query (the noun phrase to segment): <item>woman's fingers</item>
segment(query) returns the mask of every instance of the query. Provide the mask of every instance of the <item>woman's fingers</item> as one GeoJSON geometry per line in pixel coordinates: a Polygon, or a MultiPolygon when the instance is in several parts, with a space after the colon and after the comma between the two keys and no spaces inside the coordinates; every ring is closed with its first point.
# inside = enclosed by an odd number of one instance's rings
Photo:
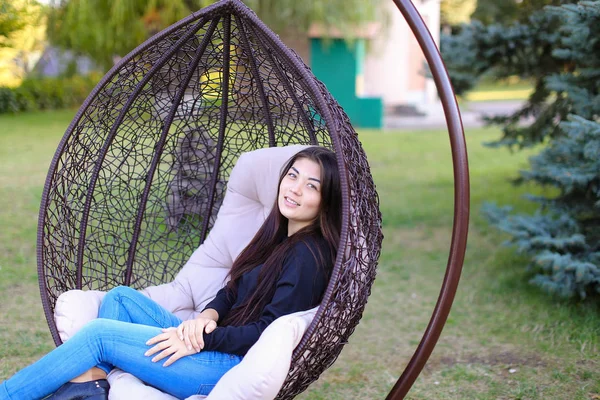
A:
{"type": "MultiPolygon", "coordinates": [[[[188,337],[191,342],[192,346],[196,351],[196,352],[200,352],[201,348],[198,342],[197,338],[195,321],[190,321],[193,322],[189,324],[190,326],[188,337]]],[[[192,350],[189,348],[188,346],[188,350],[192,350]]]]}
{"type": "Polygon", "coordinates": [[[201,318],[200,319],[190,320],[182,322],[176,329],[176,333],[178,338],[183,341],[188,351],[194,350],[199,353],[204,347],[203,332],[209,333],[215,330],[217,326],[216,321],[201,318]]]}
{"type": "Polygon", "coordinates": [[[183,334],[183,340],[188,350],[190,350],[192,349],[192,345],[189,335],[190,337],[190,324],[186,321],[185,323],[184,321],[183,334]]]}
{"type": "MultiPolygon", "coordinates": [[[[163,333],[147,341],[148,345],[156,344],[151,348],[145,352],[145,356],[150,356],[155,355],[151,361],[153,362],[157,362],[167,357],[169,357],[163,365],[165,367],[170,365],[182,357],[188,355],[194,354],[196,351],[191,348],[187,349],[186,343],[179,338],[178,329],[173,327],[174,328],[163,329],[163,333]]],[[[183,328],[184,337],[188,329],[190,324],[186,324],[183,328]]]]}
{"type": "Polygon", "coordinates": [[[197,331],[196,332],[195,338],[198,345],[198,352],[204,348],[203,333],[203,331],[205,327],[202,327],[204,328],[197,331]]]}
{"type": "Polygon", "coordinates": [[[176,351],[163,365],[163,367],[167,367],[172,364],[179,359],[186,355],[188,355],[180,351],[176,351]]]}
{"type": "Polygon", "coordinates": [[[150,339],[146,342],[146,345],[152,345],[162,341],[167,340],[170,336],[171,335],[167,332],[163,331],[164,332],[150,339]]]}
{"type": "Polygon", "coordinates": [[[157,344],[153,347],[148,350],[143,354],[146,356],[150,356],[160,351],[165,349],[165,348],[169,347],[169,343],[165,341],[164,341],[157,344]]]}
{"type": "Polygon", "coordinates": [[[210,321],[210,322],[206,324],[205,329],[204,329],[207,334],[210,333],[216,329],[217,325],[218,324],[214,321],[210,321]]]}
{"type": "Polygon", "coordinates": [[[152,358],[152,362],[156,362],[161,360],[168,356],[172,355],[173,353],[177,352],[177,348],[173,347],[175,346],[170,346],[159,353],[159,354],[152,358]]]}
{"type": "Polygon", "coordinates": [[[196,335],[197,341],[199,345],[201,350],[204,348],[204,340],[203,333],[206,332],[207,334],[212,332],[216,327],[217,326],[216,322],[212,320],[208,320],[202,328],[202,329],[198,330],[196,335]]]}
{"type": "Polygon", "coordinates": [[[204,348],[204,341],[203,332],[210,333],[217,327],[216,321],[210,320],[204,325],[203,329],[197,331],[196,338],[201,350],[204,348]]]}
{"type": "Polygon", "coordinates": [[[196,331],[196,321],[185,321],[183,330],[184,342],[188,350],[191,351],[193,348],[197,352],[201,351],[202,347],[201,344],[198,343],[196,331]]]}

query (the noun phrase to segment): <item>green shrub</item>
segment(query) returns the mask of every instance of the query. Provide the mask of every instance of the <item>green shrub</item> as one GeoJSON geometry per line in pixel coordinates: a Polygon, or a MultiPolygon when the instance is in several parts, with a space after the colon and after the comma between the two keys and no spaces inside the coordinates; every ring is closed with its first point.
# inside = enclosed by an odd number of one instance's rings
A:
{"type": "Polygon", "coordinates": [[[36,100],[34,96],[27,88],[23,87],[18,87],[14,89],[17,107],[16,111],[34,111],[40,108],[37,105],[36,100]]]}
{"type": "Polygon", "coordinates": [[[13,89],[5,87],[0,87],[0,114],[4,113],[8,113],[17,112],[18,108],[17,100],[13,89]]]}
{"type": "Polygon", "coordinates": [[[35,108],[43,110],[63,108],[63,103],[64,92],[62,89],[61,84],[57,78],[34,78],[32,79],[25,79],[20,86],[21,89],[29,93],[34,100],[37,107],[35,108]]]}
{"type": "Polygon", "coordinates": [[[82,103],[101,78],[100,74],[92,74],[85,76],[74,76],[66,78],[26,78],[18,88],[10,88],[0,87],[0,113],[42,110],[60,109],[64,108],[77,107],[82,103]]]}

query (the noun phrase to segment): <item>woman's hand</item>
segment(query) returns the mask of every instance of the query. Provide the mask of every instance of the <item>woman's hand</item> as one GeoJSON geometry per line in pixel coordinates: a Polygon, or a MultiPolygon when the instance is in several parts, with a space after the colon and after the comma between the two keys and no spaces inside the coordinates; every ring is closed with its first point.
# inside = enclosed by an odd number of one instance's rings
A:
{"type": "Polygon", "coordinates": [[[150,356],[159,352],[161,352],[151,359],[153,363],[161,360],[170,355],[170,358],[163,364],[164,368],[170,365],[182,357],[196,353],[196,351],[188,349],[184,342],[180,339],[177,333],[177,328],[171,327],[172,328],[162,329],[162,333],[152,338],[145,343],[148,345],[156,345],[143,354],[146,356],[150,356]]]}
{"type": "Polygon", "coordinates": [[[184,341],[184,342],[190,352],[193,348],[196,352],[200,352],[204,347],[203,332],[210,333],[217,327],[217,323],[212,319],[199,316],[196,319],[185,321],[180,324],[177,329],[177,334],[180,340],[184,341]]]}

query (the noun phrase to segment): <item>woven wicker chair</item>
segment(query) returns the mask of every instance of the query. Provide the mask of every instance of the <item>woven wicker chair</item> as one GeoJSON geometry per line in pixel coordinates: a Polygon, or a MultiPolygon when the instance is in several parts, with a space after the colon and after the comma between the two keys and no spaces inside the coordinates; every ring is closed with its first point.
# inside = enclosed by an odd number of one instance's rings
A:
{"type": "MultiPolygon", "coordinates": [[[[38,230],[38,264],[42,302],[55,344],[61,344],[53,317],[57,296],[74,288],[108,290],[120,284],[140,288],[171,281],[191,253],[204,241],[220,206],[230,170],[241,153],[259,148],[295,144],[317,144],[331,148],[338,156],[343,199],[343,222],[339,251],[331,279],[320,309],[293,355],[292,368],[277,398],[293,398],[334,362],[361,318],[374,279],[382,238],[378,198],[363,149],[344,111],[296,54],[291,51],[239,0],[224,0],[189,16],[151,38],[122,59],[104,78],[86,100],[68,128],[52,162],[43,193],[38,230]]],[[[465,146],[457,106],[434,44],[410,1],[396,1],[423,47],[438,83],[449,123],[456,179],[455,222],[447,273],[432,320],[413,359],[389,396],[400,399],[407,392],[429,356],[445,322],[456,288],[466,245],[468,214],[468,177],[465,146]]]]}

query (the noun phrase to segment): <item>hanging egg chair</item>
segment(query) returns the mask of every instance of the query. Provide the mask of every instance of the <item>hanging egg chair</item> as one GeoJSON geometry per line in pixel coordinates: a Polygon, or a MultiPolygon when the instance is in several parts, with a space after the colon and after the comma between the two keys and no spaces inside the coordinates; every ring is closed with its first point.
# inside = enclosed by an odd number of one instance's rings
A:
{"type": "MultiPolygon", "coordinates": [[[[338,255],[330,281],[319,310],[292,357],[292,366],[277,398],[292,398],[301,392],[334,362],[361,318],[375,275],[382,239],[378,198],[364,151],[346,114],[320,81],[315,78],[305,64],[239,0],[223,0],[193,14],[150,38],[112,68],[88,97],[69,126],[52,161],[43,192],[38,229],[38,269],[43,306],[54,341],[61,344],[53,316],[58,296],[72,289],[108,290],[121,284],[141,288],[171,281],[192,252],[203,242],[214,223],[223,198],[230,171],[241,154],[256,149],[295,144],[327,146],[336,153],[341,177],[343,221],[338,255]]],[[[422,369],[440,335],[456,291],[466,247],[469,202],[467,158],[460,117],[449,80],[431,36],[410,0],[394,0],[422,46],[439,90],[448,123],[455,171],[455,216],[447,271],[432,319],[412,360],[387,398],[402,399],[422,369]]]]}

